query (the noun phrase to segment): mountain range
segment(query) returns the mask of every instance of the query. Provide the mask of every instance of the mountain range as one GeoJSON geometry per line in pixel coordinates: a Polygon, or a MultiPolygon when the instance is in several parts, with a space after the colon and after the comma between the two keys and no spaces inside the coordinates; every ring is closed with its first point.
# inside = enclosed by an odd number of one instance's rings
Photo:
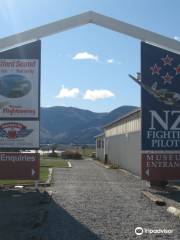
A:
{"type": "Polygon", "coordinates": [[[71,144],[69,143],[78,144],[92,144],[96,142],[94,137],[103,131],[103,126],[111,122],[136,109],[136,106],[122,106],[113,110],[113,111],[102,113],[98,113],[87,110],[80,109],[72,107],[68,107],[56,106],[57,107],[41,108],[41,119],[40,123],[41,129],[40,135],[41,143],[48,143],[71,144]]]}

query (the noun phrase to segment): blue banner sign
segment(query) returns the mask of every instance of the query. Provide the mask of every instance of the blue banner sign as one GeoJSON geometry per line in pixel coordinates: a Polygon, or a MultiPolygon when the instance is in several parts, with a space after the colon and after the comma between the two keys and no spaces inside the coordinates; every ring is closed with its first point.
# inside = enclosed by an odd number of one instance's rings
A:
{"type": "Polygon", "coordinates": [[[141,102],[142,110],[142,150],[154,150],[158,151],[167,150],[180,150],[180,55],[171,52],[161,48],[142,42],[141,45],[141,102]]]}

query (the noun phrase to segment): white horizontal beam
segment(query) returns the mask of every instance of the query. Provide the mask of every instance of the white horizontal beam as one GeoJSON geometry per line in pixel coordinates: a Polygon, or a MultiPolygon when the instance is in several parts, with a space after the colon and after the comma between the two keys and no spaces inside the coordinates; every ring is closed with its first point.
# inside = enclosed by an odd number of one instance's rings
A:
{"type": "Polygon", "coordinates": [[[92,16],[92,23],[109,29],[126,35],[137,39],[143,41],[147,42],[160,47],[165,48],[177,53],[180,53],[180,42],[173,39],[145,29],[126,23],[110,17],[99,14],[93,11],[92,16]]]}
{"type": "Polygon", "coordinates": [[[61,20],[44,25],[19,33],[3,38],[0,39],[0,50],[6,49],[7,48],[11,48],[16,45],[20,45],[24,43],[30,42],[45,37],[64,31],[80,26],[87,24],[91,21],[91,13],[93,12],[86,12],[79,15],[74,16],[61,20]]]}
{"type": "Polygon", "coordinates": [[[118,20],[110,17],[99,14],[95,12],[89,11],[75,16],[64,19],[48,24],[41,26],[19,33],[0,39],[0,50],[2,51],[3,49],[15,47],[13,46],[17,45],[21,45],[27,42],[29,42],[58,33],[64,31],[80,26],[90,23],[92,23],[106,28],[126,35],[137,39],[143,41],[165,48],[177,53],[180,53],[180,42],[175,40],[153,32],[118,20]]]}

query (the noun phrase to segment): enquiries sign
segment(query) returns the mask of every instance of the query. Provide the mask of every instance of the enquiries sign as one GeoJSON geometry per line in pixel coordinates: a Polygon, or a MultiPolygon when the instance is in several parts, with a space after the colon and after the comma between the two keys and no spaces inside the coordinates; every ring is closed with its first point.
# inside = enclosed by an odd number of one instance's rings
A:
{"type": "Polygon", "coordinates": [[[142,63],[141,68],[141,83],[142,89],[141,93],[142,105],[142,151],[144,151],[142,158],[142,177],[145,179],[157,179],[161,180],[166,179],[176,179],[180,177],[180,158],[179,154],[174,155],[171,153],[179,153],[176,151],[180,151],[180,55],[171,52],[143,42],[141,45],[141,59],[142,63]],[[153,151],[153,155],[149,153],[153,151]]]}
{"type": "Polygon", "coordinates": [[[39,173],[40,159],[39,154],[23,153],[0,153],[0,179],[14,179],[21,180],[25,179],[38,180],[39,178],[39,173]]]}

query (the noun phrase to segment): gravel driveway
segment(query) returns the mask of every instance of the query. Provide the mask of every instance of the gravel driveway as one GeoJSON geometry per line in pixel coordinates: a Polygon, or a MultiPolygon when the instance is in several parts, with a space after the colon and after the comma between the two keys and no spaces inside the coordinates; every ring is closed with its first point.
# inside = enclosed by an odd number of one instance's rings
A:
{"type": "Polygon", "coordinates": [[[166,212],[166,207],[158,206],[152,203],[141,194],[141,190],[146,188],[145,182],[143,182],[137,178],[131,175],[118,170],[104,168],[91,160],[75,160],[70,162],[72,163],[72,169],[56,169],[54,173],[54,179],[55,183],[52,188],[54,195],[50,206],[49,213],[44,229],[44,235],[43,240],[98,240],[102,239],[106,240],[145,239],[172,239],[176,240],[180,239],[180,220],[166,212]],[[136,227],[140,227],[150,229],[170,229],[174,232],[170,234],[156,234],[144,233],[140,236],[135,235],[134,231],[136,227]]]}

